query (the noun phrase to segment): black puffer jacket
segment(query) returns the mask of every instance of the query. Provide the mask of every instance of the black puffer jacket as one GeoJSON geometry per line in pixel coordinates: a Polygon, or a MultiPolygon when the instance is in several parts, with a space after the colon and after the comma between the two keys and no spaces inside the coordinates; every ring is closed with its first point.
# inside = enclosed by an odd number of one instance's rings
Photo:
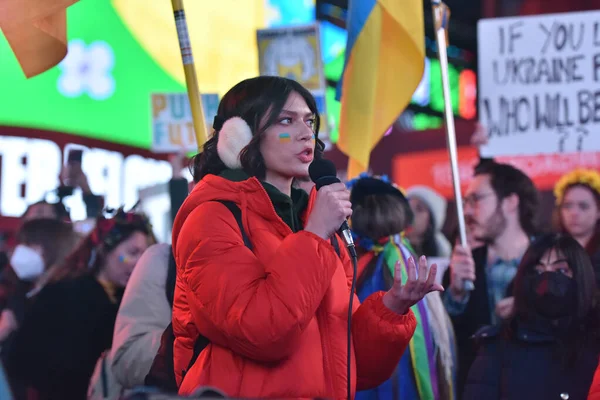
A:
{"type": "Polygon", "coordinates": [[[474,337],[481,344],[477,357],[470,370],[462,400],[529,400],[538,399],[551,400],[555,399],[582,400],[586,399],[598,361],[600,346],[593,344],[587,346],[581,357],[570,367],[564,366],[557,351],[558,345],[553,336],[518,326],[512,339],[508,339],[502,335],[501,327],[488,327],[479,331],[474,337]]]}

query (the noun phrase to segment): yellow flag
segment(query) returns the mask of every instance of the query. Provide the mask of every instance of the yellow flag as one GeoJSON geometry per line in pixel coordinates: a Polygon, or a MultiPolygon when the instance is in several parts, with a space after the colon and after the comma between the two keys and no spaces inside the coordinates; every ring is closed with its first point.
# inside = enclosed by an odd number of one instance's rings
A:
{"type": "Polygon", "coordinates": [[[424,68],[425,46],[422,0],[363,0],[350,2],[348,30],[348,42],[342,88],[339,148],[350,157],[348,173],[350,179],[367,170],[371,151],[409,103],[413,94],[422,78],[424,68]]]}

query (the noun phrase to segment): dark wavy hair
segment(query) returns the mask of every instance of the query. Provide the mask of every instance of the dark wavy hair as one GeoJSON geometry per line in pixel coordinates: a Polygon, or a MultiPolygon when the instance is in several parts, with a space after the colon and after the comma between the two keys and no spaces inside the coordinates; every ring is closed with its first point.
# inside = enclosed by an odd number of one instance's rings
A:
{"type": "Polygon", "coordinates": [[[45,218],[40,218],[31,220],[25,222],[20,229],[17,236],[19,243],[26,245],[39,245],[43,250],[43,258],[47,269],[55,264],[63,261],[75,247],[79,240],[78,236],[73,230],[72,224],[57,219],[45,218]]]}
{"type": "Polygon", "coordinates": [[[510,165],[506,164],[498,163],[494,161],[486,161],[479,164],[475,169],[475,176],[482,175],[490,175],[491,186],[495,193],[499,202],[513,194],[517,195],[519,199],[519,218],[522,229],[529,235],[533,235],[538,233],[538,226],[539,194],[532,180],[524,173],[520,170],[510,165]]]}
{"type": "Polygon", "coordinates": [[[429,222],[426,231],[424,232],[421,247],[417,253],[420,253],[428,257],[440,257],[440,252],[439,247],[435,235],[436,231],[435,230],[436,224],[435,217],[431,211],[428,206],[429,218],[429,222]]]}
{"type": "MultiPolygon", "coordinates": [[[[367,196],[358,204],[353,204],[352,228],[357,234],[374,240],[378,240],[402,232],[411,222],[413,215],[407,202],[399,197],[391,194],[372,194],[367,196]]],[[[377,264],[377,256],[371,260],[357,280],[357,287],[361,288],[367,279],[373,275],[377,264]]],[[[387,288],[391,288],[393,281],[393,277],[388,269],[384,268],[384,279],[387,288]]],[[[358,253],[364,253],[365,249],[361,249],[359,242],[357,246],[358,253]]]]}
{"type": "Polygon", "coordinates": [[[97,275],[104,265],[106,256],[120,244],[129,238],[138,231],[148,237],[149,245],[157,242],[148,219],[144,214],[121,212],[111,218],[100,217],[96,218],[96,225],[93,231],[81,241],[71,254],[66,258],[62,264],[57,265],[56,270],[49,279],[50,283],[65,279],[71,279],[86,275],[97,275]]]}
{"type": "Polygon", "coordinates": [[[353,204],[352,227],[357,234],[376,240],[400,233],[409,225],[412,218],[412,212],[408,207],[406,202],[396,196],[389,194],[383,194],[379,195],[367,195],[360,204],[353,204]]]}
{"type": "MultiPolygon", "coordinates": [[[[252,141],[240,152],[240,159],[244,172],[263,180],[266,172],[263,158],[260,152],[260,143],[264,132],[276,122],[290,94],[294,92],[301,96],[315,116],[314,130],[317,137],[317,153],[322,152],[324,147],[318,136],[320,120],[316,102],[312,94],[299,83],[290,79],[272,76],[263,76],[245,80],[237,84],[227,92],[220,102],[217,114],[218,119],[225,121],[233,117],[241,117],[250,126],[253,136],[252,141]]],[[[218,131],[214,131],[212,137],[203,145],[203,151],[194,157],[190,166],[195,183],[199,182],[204,177],[209,174],[217,175],[227,168],[217,153],[218,131]]]]}
{"type": "Polygon", "coordinates": [[[64,220],[69,221],[70,217],[69,213],[65,206],[62,202],[51,203],[45,200],[42,200],[35,203],[29,205],[26,210],[21,217],[22,219],[26,219],[27,216],[32,209],[38,206],[43,205],[48,205],[52,208],[56,215],[56,219],[64,220]]]}
{"type": "Polygon", "coordinates": [[[593,341],[600,346],[600,315],[598,307],[598,290],[596,285],[595,272],[588,255],[582,246],[573,238],[569,235],[558,233],[549,233],[540,236],[531,244],[523,257],[514,280],[514,310],[513,317],[507,321],[505,333],[512,336],[516,321],[530,321],[536,319],[536,313],[530,299],[528,283],[530,278],[536,273],[535,268],[546,252],[554,249],[564,257],[573,272],[573,276],[577,289],[576,305],[567,329],[559,339],[561,344],[561,351],[564,361],[573,362],[585,349],[585,345],[593,341]]]}
{"type": "Polygon", "coordinates": [[[515,277],[515,285],[514,289],[516,314],[526,318],[530,316],[533,312],[532,306],[528,303],[527,290],[525,283],[527,277],[535,274],[535,268],[546,252],[553,249],[562,254],[573,272],[573,277],[577,286],[577,303],[576,318],[581,319],[586,317],[595,305],[595,299],[597,292],[594,270],[589,257],[584,248],[573,238],[569,234],[549,233],[540,236],[531,244],[522,259],[515,277]]]}

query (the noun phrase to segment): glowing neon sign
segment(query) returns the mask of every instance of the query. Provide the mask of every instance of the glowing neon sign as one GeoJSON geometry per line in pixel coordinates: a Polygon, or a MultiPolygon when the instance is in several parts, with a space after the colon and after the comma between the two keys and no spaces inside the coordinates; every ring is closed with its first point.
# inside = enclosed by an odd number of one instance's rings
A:
{"type": "MultiPolygon", "coordinates": [[[[476,115],[476,100],[477,88],[476,75],[474,71],[470,69],[461,69],[449,63],[449,77],[452,105],[454,114],[465,119],[473,119],[476,115]]],[[[444,103],[440,64],[438,60],[426,58],[423,78],[413,96],[411,104],[431,108],[431,110],[442,113],[444,110],[444,103]]]]}

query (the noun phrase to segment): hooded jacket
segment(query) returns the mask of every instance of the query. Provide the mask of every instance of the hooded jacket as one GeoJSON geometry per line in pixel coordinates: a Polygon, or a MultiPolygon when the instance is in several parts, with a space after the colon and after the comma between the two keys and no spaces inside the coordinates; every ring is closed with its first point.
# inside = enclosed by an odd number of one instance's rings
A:
{"type": "MultiPolygon", "coordinates": [[[[182,395],[188,395],[201,386],[213,386],[234,397],[275,398],[346,398],[347,317],[352,271],[351,259],[342,251],[341,260],[329,242],[309,232],[291,228],[294,215],[299,210],[288,196],[288,214],[282,201],[282,193],[275,199],[271,190],[255,178],[237,179],[221,176],[207,175],[195,188],[183,205],[175,220],[173,231],[173,248],[178,268],[173,313],[175,372],[182,395]],[[245,246],[236,220],[226,206],[214,200],[233,201],[241,210],[243,226],[253,246],[252,251],[245,246]],[[211,342],[188,370],[195,342],[200,332],[211,342]],[[281,218],[290,215],[288,223],[281,218]]],[[[361,306],[355,295],[352,325],[352,391],[375,387],[390,377],[415,330],[416,320],[411,311],[404,315],[393,314],[382,302],[383,291],[368,297],[361,306]]],[[[300,214],[300,224],[305,223],[316,194],[314,190],[308,204],[300,214]]]]}

